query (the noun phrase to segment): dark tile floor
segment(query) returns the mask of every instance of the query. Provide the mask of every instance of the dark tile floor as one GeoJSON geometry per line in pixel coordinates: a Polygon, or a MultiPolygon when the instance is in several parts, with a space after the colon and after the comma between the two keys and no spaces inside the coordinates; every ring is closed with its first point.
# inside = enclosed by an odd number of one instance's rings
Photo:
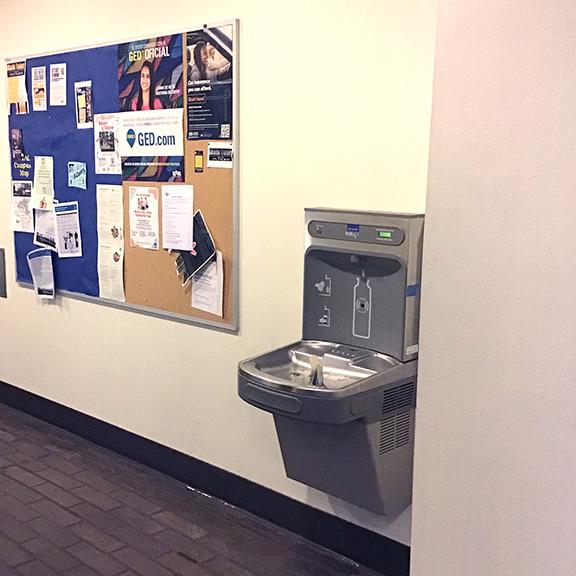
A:
{"type": "Polygon", "coordinates": [[[0,404],[0,575],[31,576],[165,576],[174,575],[197,576],[371,576],[376,573],[241,510],[187,488],[183,484],[50,425],[0,404]]]}

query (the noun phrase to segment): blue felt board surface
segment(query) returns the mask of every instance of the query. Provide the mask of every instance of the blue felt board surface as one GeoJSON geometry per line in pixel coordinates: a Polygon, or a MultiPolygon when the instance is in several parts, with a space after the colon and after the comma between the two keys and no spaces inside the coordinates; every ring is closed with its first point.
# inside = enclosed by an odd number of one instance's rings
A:
{"type": "MultiPolygon", "coordinates": [[[[34,156],[53,156],[55,198],[61,202],[78,200],[83,254],[81,258],[58,258],[57,254],[53,253],[55,288],[93,296],[99,296],[97,263],[98,251],[96,184],[122,184],[122,175],[95,175],[94,140],[93,129],[77,129],[76,120],[74,82],[92,80],[93,114],[118,112],[118,45],[103,47],[27,59],[26,80],[30,111],[27,115],[10,115],[9,127],[22,129],[24,150],[33,164],[34,156]],[[67,106],[49,106],[49,82],[50,64],[67,63],[67,106]],[[46,66],[46,75],[48,110],[43,112],[32,112],[31,67],[46,66]],[[68,164],[71,160],[85,163],[87,168],[87,190],[68,187],[68,164]]],[[[16,232],[15,245],[17,280],[28,284],[32,281],[26,258],[27,253],[37,248],[30,233],[16,232]]],[[[24,180],[15,168],[12,161],[12,180],[24,180]]],[[[29,179],[33,180],[33,170],[29,179]]]]}

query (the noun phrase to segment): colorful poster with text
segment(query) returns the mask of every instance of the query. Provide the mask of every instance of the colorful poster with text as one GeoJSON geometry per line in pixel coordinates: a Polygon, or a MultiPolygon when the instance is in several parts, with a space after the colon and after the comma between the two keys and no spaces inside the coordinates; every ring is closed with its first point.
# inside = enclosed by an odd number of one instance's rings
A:
{"type": "Polygon", "coordinates": [[[233,88],[233,25],[227,25],[210,28],[206,27],[187,33],[187,140],[232,140],[233,88]]]}
{"type": "Polygon", "coordinates": [[[118,72],[119,110],[123,112],[129,111],[183,108],[183,56],[182,35],[178,34],[135,41],[118,45],[118,72]]]}

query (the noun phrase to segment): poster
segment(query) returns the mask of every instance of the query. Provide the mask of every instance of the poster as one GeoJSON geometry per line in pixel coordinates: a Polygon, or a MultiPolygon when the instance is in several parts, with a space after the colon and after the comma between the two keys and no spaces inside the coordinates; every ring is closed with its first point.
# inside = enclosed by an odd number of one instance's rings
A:
{"type": "Polygon", "coordinates": [[[32,185],[32,181],[12,181],[12,230],[16,232],[34,232],[32,209],[31,205],[32,185]]]}
{"type": "Polygon", "coordinates": [[[130,240],[131,246],[144,248],[158,250],[159,244],[158,201],[159,188],[149,187],[129,187],[130,240]]]}
{"type": "Polygon", "coordinates": [[[46,66],[41,66],[31,68],[32,84],[32,91],[33,99],[32,103],[33,111],[47,111],[47,105],[46,66]]]}
{"type": "Polygon", "coordinates": [[[90,81],[74,82],[75,98],[75,102],[77,126],[78,129],[88,129],[93,127],[93,116],[92,93],[92,82],[90,81]]]}
{"type": "Polygon", "coordinates": [[[98,263],[99,297],[120,301],[125,301],[123,268],[124,260],[123,204],[123,189],[121,185],[97,185],[97,220],[98,242],[98,263]]]}
{"type": "Polygon", "coordinates": [[[119,121],[118,114],[113,113],[111,114],[98,114],[94,116],[95,161],[95,174],[121,174],[122,170],[119,147],[118,135],[119,131],[119,121]]]}
{"type": "Polygon", "coordinates": [[[67,87],[66,72],[66,66],[65,62],[60,64],[50,64],[50,98],[49,100],[50,106],[66,106],[67,102],[67,96],[66,91],[67,87]]]}
{"type": "Polygon", "coordinates": [[[11,114],[28,114],[28,99],[26,87],[26,60],[7,62],[7,85],[9,112],[11,114]]]}
{"type": "Polygon", "coordinates": [[[118,45],[118,75],[119,107],[120,111],[154,110],[183,107],[183,57],[182,34],[140,40],[118,45]]]}
{"type": "Polygon", "coordinates": [[[120,120],[119,133],[119,146],[122,163],[123,180],[151,181],[156,182],[182,182],[184,178],[184,157],[183,110],[178,108],[172,110],[127,112],[119,115],[120,120]]]}
{"type": "Polygon", "coordinates": [[[233,25],[229,24],[223,26],[201,29],[187,33],[187,139],[192,140],[203,140],[232,139],[233,87],[233,25]]]}
{"type": "Polygon", "coordinates": [[[78,257],[82,257],[82,243],[79,218],[79,206],[77,201],[56,204],[54,208],[56,235],[56,247],[59,258],[78,257]]]}

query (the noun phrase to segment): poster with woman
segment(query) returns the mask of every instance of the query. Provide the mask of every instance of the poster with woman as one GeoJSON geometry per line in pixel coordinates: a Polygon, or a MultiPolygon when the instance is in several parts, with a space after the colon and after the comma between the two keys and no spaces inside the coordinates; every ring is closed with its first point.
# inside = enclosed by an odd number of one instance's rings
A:
{"type": "Polygon", "coordinates": [[[183,57],[182,34],[172,35],[134,41],[118,45],[118,73],[119,111],[155,110],[183,107],[183,57]]]}
{"type": "Polygon", "coordinates": [[[194,140],[232,139],[233,73],[233,24],[209,28],[205,25],[202,29],[187,32],[187,139],[194,140]]]}

